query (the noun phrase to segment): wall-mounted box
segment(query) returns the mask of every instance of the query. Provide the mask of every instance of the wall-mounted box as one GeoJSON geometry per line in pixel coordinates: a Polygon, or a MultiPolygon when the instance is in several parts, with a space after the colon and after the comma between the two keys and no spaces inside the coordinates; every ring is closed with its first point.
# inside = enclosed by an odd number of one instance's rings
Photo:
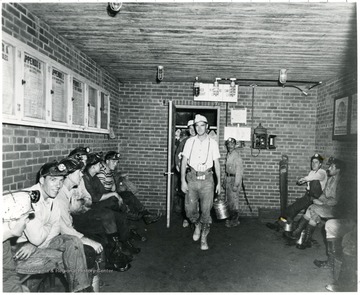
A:
{"type": "Polygon", "coordinates": [[[238,98],[238,85],[235,85],[235,91],[231,92],[230,84],[219,84],[218,95],[214,95],[218,92],[215,90],[214,92],[214,84],[210,83],[199,83],[200,85],[200,92],[199,96],[194,96],[194,100],[197,101],[203,101],[224,102],[232,102],[236,103],[238,98]]]}

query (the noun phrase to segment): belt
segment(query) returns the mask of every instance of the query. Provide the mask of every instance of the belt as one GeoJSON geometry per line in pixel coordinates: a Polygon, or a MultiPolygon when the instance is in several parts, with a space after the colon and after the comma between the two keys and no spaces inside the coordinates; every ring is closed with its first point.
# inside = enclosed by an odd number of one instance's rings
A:
{"type": "Polygon", "coordinates": [[[198,176],[207,175],[211,173],[212,172],[212,168],[210,168],[204,171],[197,171],[192,167],[190,165],[188,173],[189,172],[195,173],[198,176]]]}
{"type": "Polygon", "coordinates": [[[237,174],[226,173],[226,176],[231,177],[235,177],[236,175],[237,174]]]}

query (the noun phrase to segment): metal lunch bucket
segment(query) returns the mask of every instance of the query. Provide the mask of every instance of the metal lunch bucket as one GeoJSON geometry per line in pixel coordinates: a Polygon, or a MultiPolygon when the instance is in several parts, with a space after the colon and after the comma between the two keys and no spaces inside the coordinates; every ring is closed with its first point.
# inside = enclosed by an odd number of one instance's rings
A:
{"type": "Polygon", "coordinates": [[[213,205],[216,215],[217,219],[225,219],[229,217],[229,213],[227,205],[227,202],[224,200],[216,200],[213,205]]]}

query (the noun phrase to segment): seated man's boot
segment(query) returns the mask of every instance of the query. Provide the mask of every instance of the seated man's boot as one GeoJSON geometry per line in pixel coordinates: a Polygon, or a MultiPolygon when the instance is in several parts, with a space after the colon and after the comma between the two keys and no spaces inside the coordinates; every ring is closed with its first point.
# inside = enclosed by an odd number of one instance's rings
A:
{"type": "Polygon", "coordinates": [[[297,249],[299,249],[303,250],[307,248],[311,248],[312,244],[311,239],[312,241],[312,236],[316,228],[316,226],[311,226],[313,225],[308,224],[305,230],[305,235],[304,240],[302,243],[298,243],[296,246],[297,249]]]}
{"type": "Polygon", "coordinates": [[[284,237],[288,238],[292,240],[295,240],[299,238],[302,231],[307,226],[308,222],[304,217],[302,217],[299,222],[296,228],[293,232],[285,231],[284,233],[284,237]]]}
{"type": "Polygon", "coordinates": [[[161,217],[161,213],[155,214],[149,212],[149,213],[144,214],[143,216],[143,220],[147,225],[150,224],[157,222],[161,217]]]}
{"type": "Polygon", "coordinates": [[[278,231],[282,228],[281,227],[279,223],[279,221],[275,221],[274,223],[269,223],[271,222],[266,223],[266,226],[270,229],[277,231],[278,231]]]}
{"type": "Polygon", "coordinates": [[[128,240],[124,242],[122,242],[122,248],[126,251],[130,252],[132,254],[136,254],[140,253],[141,249],[136,247],[128,240]]]}
{"type": "Polygon", "coordinates": [[[194,241],[198,241],[200,239],[201,229],[201,224],[202,223],[198,222],[193,225],[195,225],[195,229],[193,235],[193,239],[194,241]]]}
{"type": "Polygon", "coordinates": [[[321,268],[329,269],[333,269],[334,265],[334,261],[336,253],[339,252],[339,242],[341,242],[337,239],[333,239],[335,240],[327,240],[327,249],[328,259],[323,261],[315,259],[313,263],[318,267],[321,268]]]}
{"type": "Polygon", "coordinates": [[[201,250],[207,250],[209,249],[207,241],[207,237],[210,231],[210,224],[208,223],[204,223],[203,225],[202,223],[201,236],[201,250]]]}
{"type": "Polygon", "coordinates": [[[111,249],[112,247],[112,254],[116,255],[117,256],[122,260],[124,261],[131,262],[133,259],[133,255],[132,257],[131,253],[126,253],[122,246],[118,236],[117,233],[112,234],[108,235],[108,245],[111,249]]]}
{"type": "Polygon", "coordinates": [[[105,248],[105,268],[107,269],[116,271],[121,272],[127,271],[131,266],[129,259],[127,258],[125,254],[121,253],[113,242],[109,241],[105,248]]]}
{"type": "Polygon", "coordinates": [[[136,240],[144,242],[148,240],[147,239],[146,237],[139,234],[136,230],[137,229],[130,229],[130,238],[136,240]]]}
{"type": "Polygon", "coordinates": [[[143,215],[142,214],[138,212],[134,212],[130,211],[131,212],[127,212],[127,219],[133,221],[138,221],[142,219],[143,217],[143,215]]]}

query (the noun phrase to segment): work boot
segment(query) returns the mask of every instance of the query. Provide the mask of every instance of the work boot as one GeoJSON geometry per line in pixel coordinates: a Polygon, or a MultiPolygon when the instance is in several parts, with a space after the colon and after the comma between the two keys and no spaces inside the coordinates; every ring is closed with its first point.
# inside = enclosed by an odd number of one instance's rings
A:
{"type": "Polygon", "coordinates": [[[208,223],[204,223],[203,225],[202,223],[201,236],[201,250],[208,250],[209,248],[207,242],[207,237],[210,231],[210,224],[208,223]]]}
{"type": "Polygon", "coordinates": [[[128,240],[124,242],[122,242],[122,248],[126,251],[130,252],[132,254],[138,254],[141,250],[141,249],[136,247],[128,240]]]}
{"type": "Polygon", "coordinates": [[[138,212],[133,212],[129,211],[131,212],[127,212],[126,216],[128,220],[134,221],[138,221],[143,218],[143,214],[142,214],[138,212]]]}
{"type": "Polygon", "coordinates": [[[312,245],[311,241],[312,237],[313,234],[316,228],[316,226],[311,226],[313,225],[308,224],[305,230],[305,237],[303,243],[299,244],[296,245],[297,248],[303,250],[307,248],[310,248],[312,245]]]}
{"type": "Polygon", "coordinates": [[[193,235],[193,239],[194,241],[198,241],[200,237],[201,231],[201,226],[200,222],[196,222],[198,223],[195,223],[195,229],[193,235]]]}
{"type": "Polygon", "coordinates": [[[240,221],[236,219],[232,219],[231,221],[230,219],[228,223],[225,223],[225,226],[229,228],[238,226],[240,223],[240,221]]]}
{"type": "Polygon", "coordinates": [[[340,250],[338,249],[339,241],[338,239],[334,240],[327,240],[327,251],[328,259],[324,261],[319,260],[315,259],[313,262],[316,266],[320,268],[331,269],[334,267],[334,261],[336,253],[340,250]]]}
{"type": "Polygon", "coordinates": [[[152,214],[151,213],[143,215],[143,220],[145,223],[145,224],[149,225],[149,224],[157,222],[161,217],[161,213],[156,214],[152,214]]]}
{"type": "Polygon", "coordinates": [[[109,270],[115,270],[113,271],[123,272],[129,270],[131,266],[129,257],[120,251],[120,248],[115,244],[117,244],[116,237],[114,237],[115,239],[108,239],[108,243],[104,249],[105,253],[105,268],[109,270]]]}
{"type": "Polygon", "coordinates": [[[182,226],[185,228],[189,227],[189,223],[187,219],[184,219],[183,222],[182,226]]]}
{"type": "Polygon", "coordinates": [[[148,240],[147,239],[146,237],[139,234],[136,230],[137,229],[130,229],[130,238],[136,240],[144,242],[148,240]]]}
{"type": "Polygon", "coordinates": [[[117,255],[121,260],[125,261],[130,262],[133,260],[133,255],[132,257],[131,253],[126,253],[126,249],[125,251],[122,246],[118,236],[117,233],[113,233],[115,234],[111,234],[107,235],[108,245],[110,247],[112,255],[117,255]]]}
{"type": "Polygon", "coordinates": [[[287,238],[292,239],[290,240],[295,240],[299,238],[302,231],[306,226],[308,224],[308,220],[307,220],[303,217],[302,217],[299,222],[296,229],[292,232],[284,232],[284,236],[287,238]]]}
{"type": "Polygon", "coordinates": [[[267,224],[266,222],[266,226],[270,229],[277,231],[278,231],[282,228],[281,227],[279,223],[279,221],[277,221],[273,223],[268,222],[267,224]]]}
{"type": "Polygon", "coordinates": [[[238,221],[239,216],[239,212],[237,211],[233,211],[231,214],[230,218],[228,220],[230,221],[226,222],[225,221],[225,226],[230,228],[231,227],[235,227],[240,224],[239,219],[238,221]]]}
{"type": "Polygon", "coordinates": [[[343,292],[343,289],[337,284],[329,284],[325,286],[325,289],[331,292],[343,292]]]}

